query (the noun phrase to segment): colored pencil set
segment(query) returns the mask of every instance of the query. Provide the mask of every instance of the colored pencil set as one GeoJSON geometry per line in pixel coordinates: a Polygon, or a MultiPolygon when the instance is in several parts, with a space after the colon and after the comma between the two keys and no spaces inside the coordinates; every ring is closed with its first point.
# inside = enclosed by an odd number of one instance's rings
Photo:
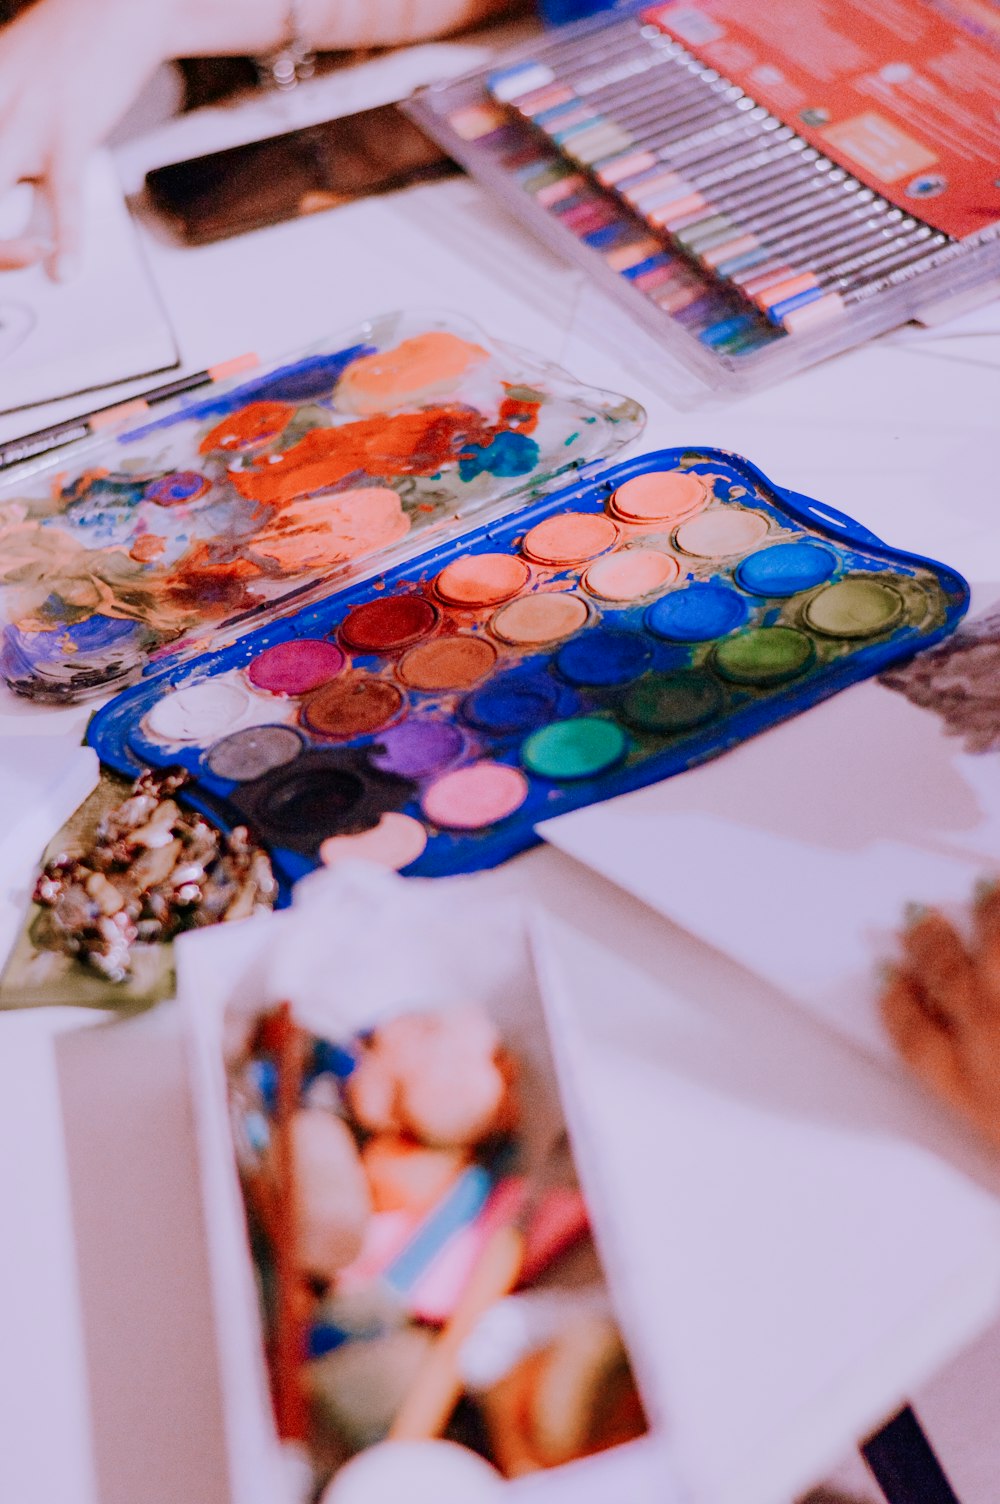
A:
{"type": "Polygon", "coordinates": [[[601,33],[551,45],[534,57],[490,75],[486,86],[495,101],[544,136],[574,171],[546,191],[554,198],[583,193],[585,182],[616,196],[648,229],[636,278],[668,279],[672,268],[671,249],[787,334],[815,327],[937,263],[956,242],[888,201],[823,154],[745,92],[652,25],[619,32],[613,50],[601,33]]]}
{"type": "Polygon", "coordinates": [[[597,260],[609,284],[623,283],[646,299],[653,308],[718,355],[745,355],[780,338],[784,332],[671,247],[625,204],[560,154],[545,136],[494,101],[481,97],[450,113],[449,128],[466,148],[498,170],[494,179],[525,200],[542,216],[597,260]]]}

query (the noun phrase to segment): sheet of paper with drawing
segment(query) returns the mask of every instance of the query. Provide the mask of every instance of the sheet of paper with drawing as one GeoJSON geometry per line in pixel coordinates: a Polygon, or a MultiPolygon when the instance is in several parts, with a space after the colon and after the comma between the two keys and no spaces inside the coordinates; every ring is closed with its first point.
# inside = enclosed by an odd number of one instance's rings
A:
{"type": "MultiPolygon", "coordinates": [[[[95,156],[87,167],[85,240],[78,274],[64,284],[53,283],[40,265],[0,275],[0,412],[7,412],[161,371],[176,365],[178,357],[171,329],[143,260],[110,156],[103,152],[95,156]]],[[[49,232],[41,224],[32,189],[23,183],[0,201],[0,237],[49,232]]]]}
{"type": "Polygon", "coordinates": [[[996,688],[1000,643],[1000,608],[995,606],[933,650],[877,681],[863,683],[712,762],[666,782],[542,825],[545,838],[751,969],[856,1041],[879,1054],[892,1053],[876,1009],[883,963],[896,955],[898,932],[909,905],[965,905],[982,877],[997,873],[1000,844],[1000,695],[996,688]]]}

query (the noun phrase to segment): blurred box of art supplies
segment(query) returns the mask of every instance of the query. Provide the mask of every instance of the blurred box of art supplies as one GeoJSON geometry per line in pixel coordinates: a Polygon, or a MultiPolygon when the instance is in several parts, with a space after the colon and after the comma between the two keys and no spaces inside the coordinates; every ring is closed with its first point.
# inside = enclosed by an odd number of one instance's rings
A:
{"type": "Polygon", "coordinates": [[[773,1504],[807,1491],[997,1315],[1000,1224],[994,1186],[960,1132],[930,1123],[919,1093],[792,1012],[721,956],[701,990],[684,984],[704,949],[609,887],[581,878],[550,852],[566,881],[570,919],[513,902],[510,872],[433,885],[350,866],[312,876],[283,914],[186,938],[178,945],[180,999],[191,1055],[233,1501],[256,1504],[284,1495],[362,1504],[396,1493],[445,1499],[604,1500],[617,1489],[634,1504],[685,1498],[704,1504],[773,1504]]]}
{"type": "Polygon", "coordinates": [[[630,1352],[618,1323],[602,1229],[592,1219],[566,1129],[524,917],[519,905],[454,889],[443,906],[441,889],[357,867],[320,874],[301,886],[292,909],[225,941],[179,947],[179,993],[190,1044],[234,1501],[251,1504],[283,1498],[487,1500],[521,1488],[542,1499],[596,1495],[621,1475],[637,1480],[631,1494],[642,1499],[655,1449],[630,1352]]]}

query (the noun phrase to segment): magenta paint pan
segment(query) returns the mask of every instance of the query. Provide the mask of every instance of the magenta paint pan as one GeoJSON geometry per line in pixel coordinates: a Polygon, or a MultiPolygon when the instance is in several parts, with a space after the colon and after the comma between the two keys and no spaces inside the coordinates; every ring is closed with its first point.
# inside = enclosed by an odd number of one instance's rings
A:
{"type": "Polygon", "coordinates": [[[253,686],[273,694],[289,696],[299,695],[316,689],[338,675],[345,666],[346,660],[345,654],[336,644],[326,640],[301,638],[277,644],[264,650],[248,667],[247,676],[253,686]]]}

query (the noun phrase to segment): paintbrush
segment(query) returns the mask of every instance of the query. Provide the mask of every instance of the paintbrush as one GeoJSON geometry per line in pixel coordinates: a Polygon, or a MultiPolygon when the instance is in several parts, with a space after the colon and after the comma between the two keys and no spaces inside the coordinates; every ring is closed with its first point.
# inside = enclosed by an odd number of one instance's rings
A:
{"type": "Polygon", "coordinates": [[[389,1440],[427,1440],[441,1435],[446,1428],[464,1387],[460,1368],[461,1350],[486,1311],[518,1285],[524,1264],[527,1234],[539,1202],[548,1190],[575,1178],[566,1130],[560,1128],[546,1144],[529,1184],[525,1199],[515,1220],[497,1229],[488,1240],[455,1309],[420,1368],[390,1430],[389,1440]]]}
{"type": "Polygon", "coordinates": [[[275,1290],[269,1364],[277,1430],[282,1439],[302,1440],[306,1433],[306,1403],[300,1376],[306,1334],[297,1251],[298,1225],[296,1177],[291,1126],[301,1095],[305,1054],[305,1035],[294,1022],[290,1003],[284,1002],[268,1016],[262,1029],[275,1062],[276,1080],[272,1150],[274,1160],[273,1173],[246,1177],[248,1193],[271,1249],[275,1290]]]}

